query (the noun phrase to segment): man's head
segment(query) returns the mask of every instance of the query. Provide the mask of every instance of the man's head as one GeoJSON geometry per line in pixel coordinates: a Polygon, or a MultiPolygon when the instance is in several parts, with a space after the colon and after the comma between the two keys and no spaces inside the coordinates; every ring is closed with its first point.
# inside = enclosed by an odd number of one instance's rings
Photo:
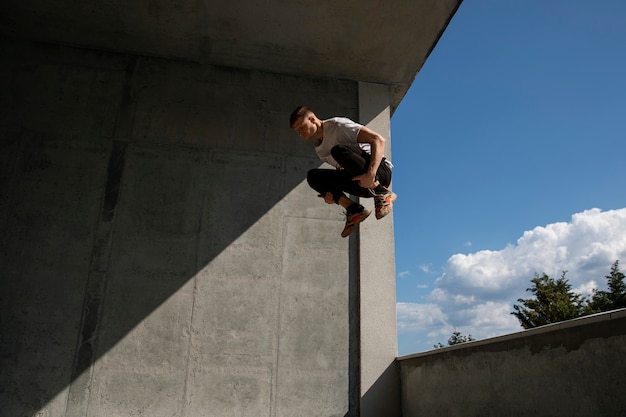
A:
{"type": "Polygon", "coordinates": [[[309,139],[320,136],[317,132],[321,133],[320,126],[321,128],[322,123],[310,109],[304,106],[298,106],[292,113],[290,117],[290,125],[302,138],[309,139]]]}

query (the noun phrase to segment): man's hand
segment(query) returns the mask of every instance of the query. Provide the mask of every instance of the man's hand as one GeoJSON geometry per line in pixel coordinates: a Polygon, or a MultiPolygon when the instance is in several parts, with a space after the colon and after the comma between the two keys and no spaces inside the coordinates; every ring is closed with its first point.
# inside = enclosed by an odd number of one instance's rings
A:
{"type": "Polygon", "coordinates": [[[327,192],[324,194],[319,194],[318,197],[320,197],[324,199],[325,203],[330,204],[335,204],[334,198],[332,193],[331,192],[327,192]]]}
{"type": "Polygon", "coordinates": [[[376,188],[379,184],[379,182],[375,180],[375,176],[373,176],[368,173],[365,173],[360,175],[353,178],[351,179],[354,181],[358,181],[359,185],[364,188],[372,189],[376,188]]]}

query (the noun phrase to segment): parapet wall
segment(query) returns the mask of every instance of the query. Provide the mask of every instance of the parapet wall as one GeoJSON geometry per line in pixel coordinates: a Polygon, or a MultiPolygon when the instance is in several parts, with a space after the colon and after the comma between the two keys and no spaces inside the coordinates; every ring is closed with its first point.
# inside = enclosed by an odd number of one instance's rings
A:
{"type": "Polygon", "coordinates": [[[399,358],[403,417],[453,416],[458,417],[573,417],[616,417],[626,415],[626,399],[624,395],[626,368],[626,309],[622,309],[530,330],[506,336],[454,346],[420,354],[399,358]]]}

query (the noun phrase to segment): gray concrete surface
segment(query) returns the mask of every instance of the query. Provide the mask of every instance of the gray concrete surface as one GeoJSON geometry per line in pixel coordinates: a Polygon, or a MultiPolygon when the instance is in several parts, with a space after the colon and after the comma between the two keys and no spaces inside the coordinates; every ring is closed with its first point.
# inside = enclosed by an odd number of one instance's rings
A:
{"type": "Polygon", "coordinates": [[[404,417],[456,416],[461,417],[501,417],[505,416],[534,417],[614,417],[626,415],[626,398],[623,394],[624,384],[626,345],[626,308],[612,312],[586,317],[496,338],[467,343],[420,354],[403,357],[398,360],[401,375],[402,411],[404,417]]]}
{"type": "Polygon", "coordinates": [[[461,0],[415,0],[393,1],[371,0],[366,1],[348,0],[319,3],[302,0],[287,1],[267,0],[261,3],[251,0],[230,1],[168,0],[134,1],[110,0],[105,2],[62,0],[4,0],[0,5],[0,31],[11,36],[88,48],[170,58],[225,66],[260,70],[269,72],[337,79],[346,79],[392,85],[392,109],[397,106],[442,33],[461,0]]]}
{"type": "Polygon", "coordinates": [[[307,169],[320,165],[309,147],[288,128],[288,113],[305,96],[323,113],[355,114],[358,86],[353,82],[319,81],[248,71],[48,46],[3,43],[3,113],[2,128],[2,258],[2,340],[1,411],[2,416],[41,415],[57,416],[344,415],[348,412],[349,354],[348,289],[348,241],[338,237],[344,222],[340,210],[320,203],[303,181],[307,169]]]}
{"type": "Polygon", "coordinates": [[[2,236],[0,259],[0,416],[352,416],[397,413],[398,376],[392,360],[396,353],[393,216],[363,227],[363,237],[338,238],[345,218],[337,207],[323,205],[303,181],[307,170],[320,165],[312,149],[288,128],[288,115],[297,104],[308,104],[322,117],[345,115],[389,134],[389,118],[461,1],[345,2],[320,7],[308,2],[230,2],[172,1],[128,2],[10,1],[0,3],[0,224],[2,236]]]}

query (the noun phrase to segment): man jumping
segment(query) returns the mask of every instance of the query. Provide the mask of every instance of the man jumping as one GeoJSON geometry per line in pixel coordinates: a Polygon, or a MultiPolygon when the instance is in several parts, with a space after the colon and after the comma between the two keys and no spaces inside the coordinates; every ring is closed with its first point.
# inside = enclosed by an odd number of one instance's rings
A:
{"type": "Polygon", "coordinates": [[[388,189],[391,182],[393,165],[383,156],[385,140],[381,135],[368,128],[345,117],[336,117],[322,121],[307,107],[299,106],[290,115],[290,126],[304,139],[314,141],[315,149],[320,159],[334,166],[336,170],[314,168],[307,173],[307,182],[327,204],[337,204],[346,209],[346,224],[340,236],[347,237],[363,221],[371,214],[371,210],[351,200],[345,193],[360,197],[373,197],[375,202],[375,215],[378,220],[390,213],[397,195],[388,189]]]}

